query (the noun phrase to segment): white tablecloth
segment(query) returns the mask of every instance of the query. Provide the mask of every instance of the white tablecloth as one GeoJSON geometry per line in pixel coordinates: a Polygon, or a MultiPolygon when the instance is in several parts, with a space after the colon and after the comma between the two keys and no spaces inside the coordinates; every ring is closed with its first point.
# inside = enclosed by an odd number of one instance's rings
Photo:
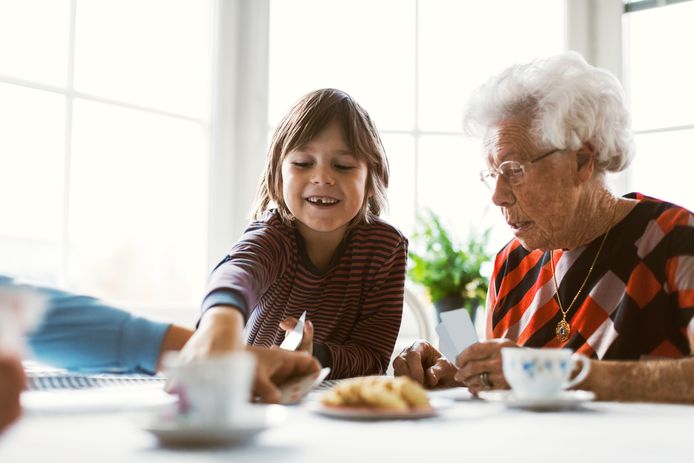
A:
{"type": "Polygon", "coordinates": [[[109,410],[105,407],[75,411],[29,410],[20,421],[0,436],[0,463],[9,463],[65,461],[99,463],[178,462],[191,461],[307,463],[320,461],[362,463],[374,461],[431,463],[443,461],[468,462],[575,462],[608,461],[615,462],[694,461],[694,447],[691,432],[694,426],[694,406],[649,404],[589,403],[577,410],[557,412],[538,412],[510,409],[501,404],[469,399],[456,401],[436,417],[414,421],[350,421],[320,416],[300,405],[272,409],[272,416],[284,415],[283,419],[245,444],[226,448],[172,449],[160,447],[154,437],[142,429],[145,412],[129,409],[109,410]]]}

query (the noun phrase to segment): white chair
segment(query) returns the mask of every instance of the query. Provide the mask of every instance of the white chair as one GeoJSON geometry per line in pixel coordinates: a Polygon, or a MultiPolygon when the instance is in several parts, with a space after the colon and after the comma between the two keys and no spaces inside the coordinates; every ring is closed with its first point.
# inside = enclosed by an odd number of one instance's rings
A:
{"type": "MultiPolygon", "coordinates": [[[[404,295],[403,319],[410,316],[414,320],[417,328],[417,338],[426,340],[430,342],[433,341],[434,333],[432,326],[433,312],[432,307],[421,299],[416,292],[406,285],[404,295]]],[[[402,324],[401,331],[402,333],[402,324]]]]}
{"type": "Polygon", "coordinates": [[[392,361],[404,348],[410,345],[416,340],[423,339],[437,346],[438,340],[433,328],[434,324],[434,310],[432,306],[426,302],[410,287],[406,284],[404,295],[404,302],[401,326],[388,369],[386,374],[393,375],[392,361]]]}

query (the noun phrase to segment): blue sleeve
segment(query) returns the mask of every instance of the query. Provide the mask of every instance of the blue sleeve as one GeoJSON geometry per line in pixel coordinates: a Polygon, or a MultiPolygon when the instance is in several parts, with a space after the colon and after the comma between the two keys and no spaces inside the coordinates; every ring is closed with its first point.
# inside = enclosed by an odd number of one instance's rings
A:
{"type": "Polygon", "coordinates": [[[45,298],[46,312],[43,320],[27,338],[31,352],[36,360],[55,366],[78,371],[133,373],[155,374],[163,337],[171,324],[155,322],[109,305],[95,298],[73,294],[53,288],[15,283],[7,279],[0,279],[0,285],[9,284],[37,292],[45,298]]]}

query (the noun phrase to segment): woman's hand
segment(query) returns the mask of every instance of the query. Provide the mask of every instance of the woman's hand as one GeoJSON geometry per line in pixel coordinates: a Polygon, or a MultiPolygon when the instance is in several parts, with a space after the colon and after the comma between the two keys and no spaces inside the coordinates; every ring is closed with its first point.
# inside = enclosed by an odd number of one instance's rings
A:
{"type": "Polygon", "coordinates": [[[436,349],[429,343],[425,341],[415,341],[411,346],[406,348],[394,359],[393,364],[394,372],[395,376],[407,376],[418,382],[427,388],[462,386],[453,379],[456,372],[456,367],[452,364],[436,349]]]}
{"type": "Polygon", "coordinates": [[[470,346],[457,356],[456,363],[458,370],[455,375],[455,379],[467,386],[474,395],[478,395],[479,391],[491,389],[508,389],[509,386],[505,379],[502,369],[501,348],[508,347],[520,347],[508,339],[500,339],[484,342],[479,342],[470,346]]]}
{"type": "MultiPolygon", "coordinates": [[[[295,351],[303,351],[313,355],[313,344],[314,328],[312,323],[310,320],[306,320],[304,324],[302,341],[295,351]]],[[[291,332],[298,323],[298,319],[294,317],[288,317],[280,322],[280,328],[286,331],[285,336],[291,332]]]]}

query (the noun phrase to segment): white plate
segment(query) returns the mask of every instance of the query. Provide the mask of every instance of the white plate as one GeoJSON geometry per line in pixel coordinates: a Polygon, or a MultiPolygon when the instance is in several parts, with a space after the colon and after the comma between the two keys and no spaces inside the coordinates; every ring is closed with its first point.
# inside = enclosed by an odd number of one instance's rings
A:
{"type": "Polygon", "coordinates": [[[547,398],[519,398],[515,396],[511,390],[492,390],[490,391],[480,391],[479,396],[483,399],[492,402],[500,402],[511,408],[519,408],[542,411],[570,409],[578,407],[584,403],[594,400],[595,395],[592,391],[576,390],[562,391],[558,396],[547,398]]]}
{"type": "Polygon", "coordinates": [[[412,409],[405,411],[382,410],[366,408],[327,406],[317,401],[307,404],[308,409],[322,415],[337,418],[361,420],[368,420],[419,419],[432,417],[438,415],[440,410],[451,405],[452,401],[444,399],[430,399],[430,407],[412,409]]]}

